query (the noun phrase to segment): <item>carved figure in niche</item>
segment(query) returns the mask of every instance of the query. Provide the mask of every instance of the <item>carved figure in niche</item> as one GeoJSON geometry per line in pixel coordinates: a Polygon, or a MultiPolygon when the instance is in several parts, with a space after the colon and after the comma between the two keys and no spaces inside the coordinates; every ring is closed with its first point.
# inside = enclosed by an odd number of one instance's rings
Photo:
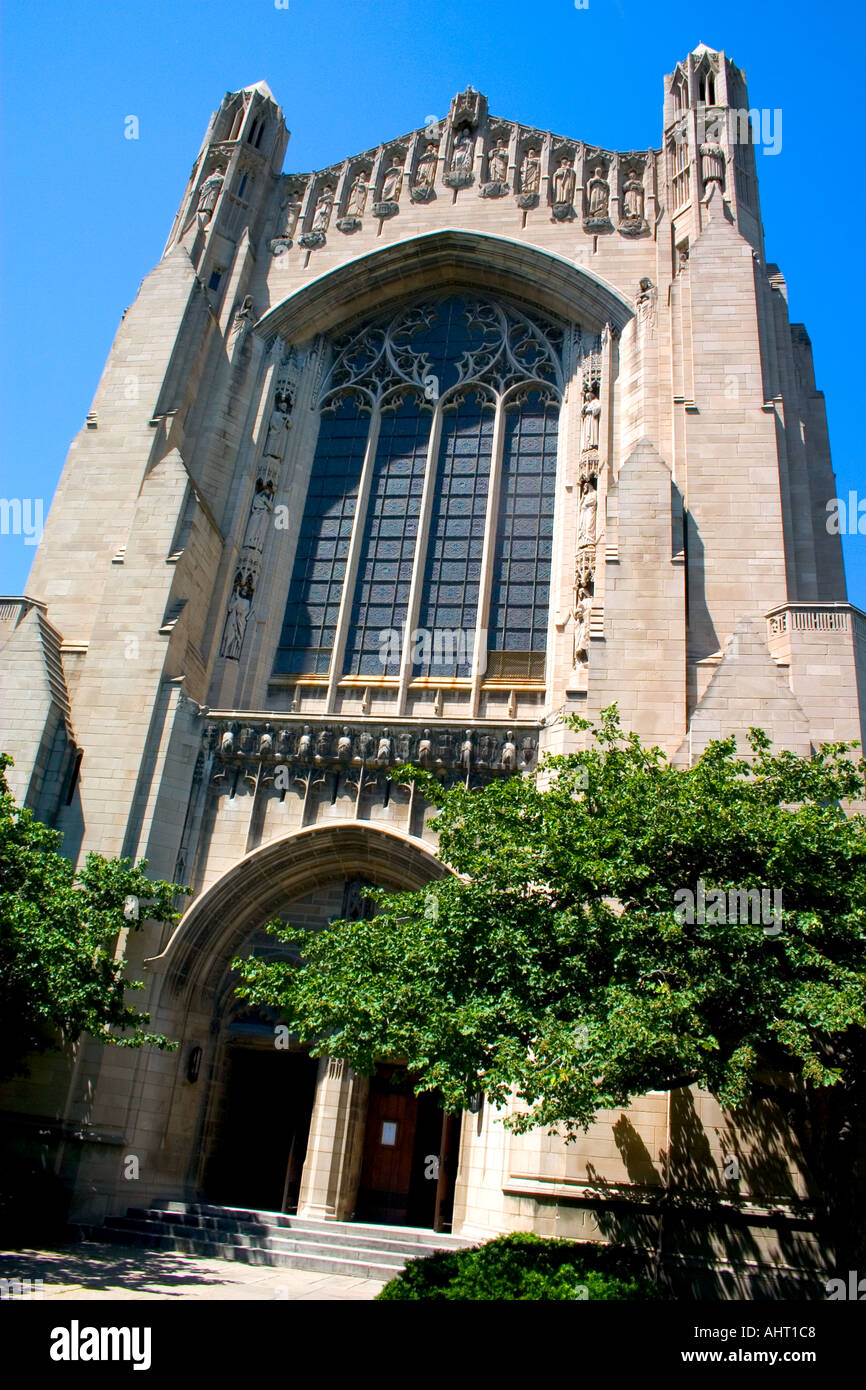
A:
{"type": "Polygon", "coordinates": [[[437,150],[435,145],[430,142],[418,161],[415,177],[415,186],[428,189],[433,187],[437,163],[437,150]]]}
{"type": "Polygon", "coordinates": [[[564,156],[560,161],[553,178],[554,192],[554,203],[560,206],[571,206],[573,202],[576,184],[576,177],[572,162],[564,156]]]}
{"type": "Polygon", "coordinates": [[[471,768],[473,759],[473,747],[471,730],[467,730],[461,747],[460,758],[461,765],[464,770],[468,772],[471,768]]]}
{"type": "Polygon", "coordinates": [[[300,761],[310,761],[313,755],[313,741],[310,726],[305,725],[298,743],[297,755],[300,761]]]}
{"type": "Polygon", "coordinates": [[[535,742],[528,736],[523,739],[521,746],[521,767],[528,768],[531,764],[533,760],[535,752],[535,742]]]}
{"type": "Polygon", "coordinates": [[[282,728],[279,733],[278,738],[278,752],[280,756],[289,756],[291,752],[291,732],[289,728],[282,728]]]}
{"type": "Polygon", "coordinates": [[[225,731],[222,735],[220,743],[220,751],[223,756],[231,756],[234,752],[235,735],[233,727],[225,731]]]}
{"type": "Polygon", "coordinates": [[[385,728],[380,738],[376,758],[377,762],[382,766],[390,764],[392,753],[392,746],[388,728],[385,728]]]}
{"type": "Polygon", "coordinates": [[[273,412],[271,412],[264,450],[265,456],[281,459],[285,441],[285,431],[290,428],[289,413],[291,406],[291,398],[285,394],[275,397],[273,412]]]}
{"type": "Polygon", "coordinates": [[[402,165],[395,164],[386,171],[383,182],[381,202],[395,202],[399,200],[404,170],[402,165]]]}
{"type": "Polygon", "coordinates": [[[536,148],[530,148],[526,153],[523,159],[521,169],[521,193],[528,195],[537,195],[540,187],[541,161],[536,148]]]}
{"type": "Polygon", "coordinates": [[[505,771],[510,772],[515,771],[517,763],[517,749],[513,739],[513,731],[509,730],[506,736],[506,740],[503,746],[501,760],[502,766],[505,771]]]}
{"type": "Polygon", "coordinates": [[[255,316],[253,310],[253,301],[252,296],[247,295],[244,299],[240,307],[236,310],[232,326],[232,336],[240,332],[240,331],[248,329],[253,323],[255,316]]]}
{"type": "Polygon", "coordinates": [[[647,324],[652,325],[655,315],[657,292],[655,285],[647,276],[640,280],[639,293],[636,299],[639,323],[643,325],[647,324]]]}
{"type": "Polygon", "coordinates": [[[601,407],[595,388],[586,384],[583,394],[581,444],[581,451],[598,449],[601,407]]]}
{"type": "Polygon", "coordinates": [[[411,761],[413,740],[413,736],[407,732],[403,732],[397,739],[397,747],[398,761],[403,763],[411,761]]]}
{"type": "Polygon", "coordinates": [[[351,217],[361,217],[364,213],[368,191],[367,175],[365,171],[361,170],[352,183],[346,209],[346,216],[351,217]]]}
{"type": "Polygon", "coordinates": [[[202,217],[205,224],[210,221],[224,181],[225,173],[224,168],[218,168],[204,181],[199,191],[199,199],[197,211],[202,217]]]}
{"type": "Polygon", "coordinates": [[[644,212],[644,190],[635,170],[630,170],[623,186],[623,216],[630,220],[642,220],[644,212]]]}
{"type": "Polygon", "coordinates": [[[608,213],[609,193],[609,186],[603,176],[604,172],[602,166],[597,166],[594,170],[588,185],[588,213],[591,218],[606,218],[608,213]]]}
{"type": "Polygon", "coordinates": [[[577,600],[574,617],[575,621],[574,642],[574,659],[576,663],[581,657],[585,657],[588,650],[592,600],[587,588],[581,587],[578,592],[577,600]]]}
{"type": "Polygon", "coordinates": [[[253,590],[251,579],[244,580],[239,573],[236,578],[228,606],[220,653],[228,659],[239,659],[246,626],[250,613],[253,590]]]}
{"type": "Polygon", "coordinates": [[[334,192],[333,188],[328,186],[320,194],[317,201],[311,229],[314,232],[325,232],[328,227],[333,206],[334,192]]]}
{"type": "Polygon", "coordinates": [[[464,128],[458,135],[454,143],[451,162],[451,169],[454,173],[471,171],[473,160],[473,144],[469,130],[464,128]]]}
{"type": "Polygon", "coordinates": [[[257,479],[256,488],[242,547],[262,552],[269,526],[274,503],[274,484],[257,479]]]}
{"type": "Polygon", "coordinates": [[[578,516],[578,531],[577,542],[578,546],[587,546],[595,544],[598,499],[597,490],[591,480],[586,479],[580,485],[581,489],[578,516]]]}
{"type": "Polygon", "coordinates": [[[259,755],[263,757],[269,756],[273,753],[274,747],[273,733],[267,728],[261,735],[259,743],[259,755]]]}
{"type": "Polygon", "coordinates": [[[352,756],[352,741],[350,736],[348,727],[343,727],[341,735],[338,742],[337,751],[337,755],[340,761],[346,762],[350,760],[352,756]]]}
{"type": "Polygon", "coordinates": [[[700,145],[701,163],[701,175],[704,186],[716,181],[721,187],[724,182],[725,158],[721,145],[716,141],[711,139],[700,145]]]}
{"type": "Polygon", "coordinates": [[[374,741],[372,735],[367,732],[362,732],[359,737],[358,742],[358,748],[359,754],[363,762],[367,762],[371,758],[374,741]]]}
{"type": "Polygon", "coordinates": [[[418,752],[418,759],[419,765],[426,769],[432,767],[434,758],[433,747],[430,737],[430,730],[425,728],[423,736],[419,743],[418,752]]]}
{"type": "Polygon", "coordinates": [[[494,148],[490,150],[488,157],[488,178],[490,182],[499,183],[506,183],[508,168],[508,152],[507,145],[500,139],[494,148]]]}

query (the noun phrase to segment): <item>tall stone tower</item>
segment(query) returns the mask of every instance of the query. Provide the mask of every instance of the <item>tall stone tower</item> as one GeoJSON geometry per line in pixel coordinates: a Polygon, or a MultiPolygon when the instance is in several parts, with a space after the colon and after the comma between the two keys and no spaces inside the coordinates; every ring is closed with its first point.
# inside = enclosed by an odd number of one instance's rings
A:
{"type": "MultiPolygon", "coordinates": [[[[290,1049],[279,1077],[273,1068],[273,1022],[238,1010],[229,966],[275,914],[314,926],[358,909],[361,883],[413,888],[442,873],[425,803],[401,768],[413,761],[468,785],[532,771],[541,752],[567,747],[562,710],[594,715],[616,700],[627,724],[685,766],[713,738],[758,724],[794,751],[862,733],[865,617],[846,602],[840,540],[825,529],[826,504],[835,494],[824,411],[804,327],[789,323],[783,276],[765,258],[746,78],[724,54],[701,45],[666,78],[660,149],[613,151],[494,115],[472,87],[455,96],[447,118],[310,173],[281,172],[288,139],[281,111],[264,82],[226,96],[211,120],[161,258],[123,318],[86,423],[72,445],[25,596],[3,600],[4,726],[18,797],[64,833],[66,852],[146,857],[151,874],[188,883],[192,899],[170,940],[148,923],[125,943],[131,973],[145,979],[154,1026],[182,1042],[178,1054],[115,1054],[83,1039],[70,1074],[63,1059],[39,1059],[29,1082],[3,1088],[13,1123],[43,1120],[81,1219],[120,1211],[130,1199],[120,1160],[135,1151],[142,1171],[136,1202],[196,1197],[299,1211],[309,1217],[447,1224],[470,1235],[543,1224],[555,1212],[559,1231],[593,1229],[589,1170],[624,1188],[642,1186],[614,1147],[609,1116],[577,1145],[507,1134],[489,1108],[463,1128],[457,1167],[434,1201],[415,1180],[412,1153],[433,1121],[413,1097],[405,1110],[406,1178],[384,1190],[378,1145],[388,1087],[290,1049]],[[273,1172],[262,1174],[249,1158],[277,1112],[293,1116],[273,1172]]],[[[631,1119],[650,1154],[677,1149],[695,1116],[721,1172],[720,1112],[711,1096],[687,1093],[672,1111],[663,1097],[646,1097],[631,1119]]],[[[771,1259],[787,1222],[781,1193],[765,1190],[782,1216],[754,1238],[771,1259]]],[[[788,1193],[804,1187],[791,1156],[782,1155],[788,1193]]]]}

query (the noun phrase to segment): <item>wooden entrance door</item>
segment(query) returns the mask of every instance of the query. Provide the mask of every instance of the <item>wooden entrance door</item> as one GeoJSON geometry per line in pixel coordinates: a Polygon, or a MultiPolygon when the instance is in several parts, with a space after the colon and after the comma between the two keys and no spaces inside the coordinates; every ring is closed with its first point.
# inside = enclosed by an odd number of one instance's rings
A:
{"type": "Polygon", "coordinates": [[[416,1098],[404,1069],[391,1065],[379,1067],[371,1080],[362,1168],[354,1218],[360,1221],[441,1229],[449,1229],[456,1163],[455,1133],[459,1137],[459,1119],[444,1118],[437,1095],[428,1092],[416,1098]]]}

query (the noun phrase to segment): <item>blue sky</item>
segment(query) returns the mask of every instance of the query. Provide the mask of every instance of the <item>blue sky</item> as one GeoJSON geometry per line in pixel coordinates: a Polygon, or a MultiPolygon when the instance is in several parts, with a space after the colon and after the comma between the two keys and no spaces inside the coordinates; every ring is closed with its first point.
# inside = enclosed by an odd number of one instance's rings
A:
{"type": "MultiPolygon", "coordinates": [[[[316,169],[446,113],[452,95],[470,83],[486,93],[494,113],[612,148],[638,148],[661,143],[662,75],[700,41],[724,50],[748,75],[751,106],[782,111],[782,149],[776,156],[757,154],[767,253],[787,277],[792,320],[806,323],[812,340],[819,386],[825,391],[839,495],[866,494],[863,456],[861,339],[866,181],[859,172],[864,88],[856,59],[866,29],[861,5],[772,0],[650,5],[644,0],[590,0],[585,10],[563,0],[287,0],[139,0],[6,0],[0,19],[0,172],[4,193],[0,215],[0,403],[3,412],[0,495],[52,498],[70,441],[84,421],[122,312],[160,255],[211,112],[226,92],[264,78],[282,106],[292,133],[285,169],[316,169]],[[140,139],[123,138],[128,115],[139,117],[140,139]]],[[[21,536],[0,536],[0,593],[22,593],[34,552],[21,536]]],[[[845,539],[850,598],[866,609],[866,535],[845,539]]]]}

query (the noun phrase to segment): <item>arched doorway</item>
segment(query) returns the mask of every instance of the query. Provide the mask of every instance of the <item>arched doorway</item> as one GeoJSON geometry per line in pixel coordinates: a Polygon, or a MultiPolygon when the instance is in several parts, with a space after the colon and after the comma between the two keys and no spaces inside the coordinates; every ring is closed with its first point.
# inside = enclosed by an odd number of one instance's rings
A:
{"type": "Polygon", "coordinates": [[[225,1205],[296,1213],[305,1217],[449,1228],[456,1180],[459,1117],[445,1117],[434,1095],[415,1097],[409,1080],[394,1061],[382,1064],[373,1078],[360,1077],[334,1058],[312,1059],[281,1031],[278,1017],[246,1008],[235,994],[230,961],[254,948],[274,950],[274,939],[261,931],[264,923],[278,916],[311,929],[327,929],[328,922],[360,910],[359,886],[364,882],[390,888],[416,888],[447,872],[426,844],[389,829],[343,822],[302,831],[249,853],[191,906],[156,965],[165,971],[163,1002],[186,1007],[188,1017],[202,1018],[208,1007],[211,1038],[200,1122],[194,1139],[190,1169],[197,1197],[225,1205]]]}

